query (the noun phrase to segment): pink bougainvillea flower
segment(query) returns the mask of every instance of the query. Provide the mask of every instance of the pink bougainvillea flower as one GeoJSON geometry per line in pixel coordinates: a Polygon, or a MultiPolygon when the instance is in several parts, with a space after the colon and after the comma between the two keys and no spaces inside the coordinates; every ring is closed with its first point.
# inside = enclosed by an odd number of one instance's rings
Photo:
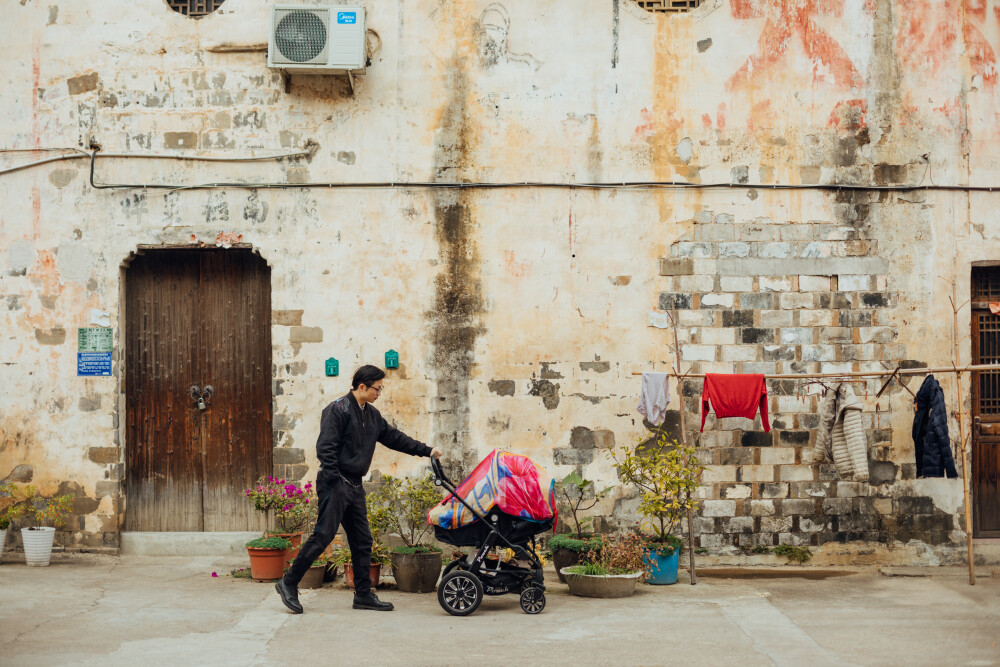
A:
{"type": "Polygon", "coordinates": [[[217,572],[212,571],[211,575],[213,578],[217,578],[218,576],[217,572]]]}

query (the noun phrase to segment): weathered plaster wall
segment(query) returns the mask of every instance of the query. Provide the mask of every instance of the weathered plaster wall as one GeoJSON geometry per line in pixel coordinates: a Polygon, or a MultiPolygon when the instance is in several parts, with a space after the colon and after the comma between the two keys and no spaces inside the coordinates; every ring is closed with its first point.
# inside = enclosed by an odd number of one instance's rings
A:
{"type": "MultiPolygon", "coordinates": [[[[679,307],[684,360],[702,371],[864,370],[904,361],[934,366],[950,363],[950,280],[967,296],[970,262],[1000,257],[994,197],[989,193],[734,189],[679,190],[222,188],[213,190],[94,189],[84,160],[55,163],[0,176],[2,269],[0,475],[24,463],[47,493],[71,488],[80,500],[65,542],[115,544],[121,513],[121,401],[116,378],[75,378],[75,333],[95,308],[109,311],[120,336],[121,263],[140,245],[250,243],[272,266],[276,465],[282,476],[315,475],[314,445],[321,406],[346,390],[352,368],[398,349],[402,368],[390,375],[381,408],[406,431],[444,448],[451,464],[468,467],[494,446],[529,453],[560,477],[574,467],[607,483],[613,480],[603,449],[647,437],[635,409],[639,384],[631,372],[669,366],[669,333],[646,326],[649,309],[679,307]],[[323,359],[341,359],[341,377],[323,378],[323,359]]],[[[313,159],[224,164],[153,160],[98,160],[97,183],[488,181],[674,181],[749,184],[992,184],[997,177],[996,12],[990,3],[860,0],[841,3],[710,0],[688,15],[654,16],[627,0],[539,1],[367,3],[370,27],[378,31],[382,45],[353,96],[343,78],[296,75],[287,80],[264,66],[269,6],[261,0],[228,0],[219,12],[197,22],[173,13],[159,0],[128,3],[19,3],[8,12],[0,103],[7,119],[0,146],[11,149],[100,146],[106,152],[204,151],[234,155],[318,143],[313,159]]],[[[713,423],[700,440],[707,464],[702,545],[715,549],[758,543],[917,539],[946,545],[962,536],[954,482],[913,480],[909,395],[895,387],[865,414],[874,459],[887,478],[874,492],[831,478],[829,469],[800,465],[797,452],[813,438],[815,398],[772,384],[775,436],[764,438],[745,423],[713,423]],[[899,525],[913,514],[941,517],[922,527],[899,525]]],[[[595,510],[609,526],[630,519],[628,499],[616,496],[595,510]]],[[[383,472],[410,472],[420,463],[381,450],[373,467],[383,472]]],[[[693,412],[698,388],[690,386],[683,407],[693,412]]],[[[8,166],[33,156],[3,154],[8,166]]]]}

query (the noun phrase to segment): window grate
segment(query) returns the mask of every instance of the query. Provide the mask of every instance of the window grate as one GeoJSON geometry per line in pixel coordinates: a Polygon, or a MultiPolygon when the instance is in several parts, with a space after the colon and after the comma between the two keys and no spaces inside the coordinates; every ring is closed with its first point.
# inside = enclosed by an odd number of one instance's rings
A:
{"type": "MultiPolygon", "coordinates": [[[[978,317],[978,358],[975,363],[982,364],[995,364],[1000,363],[1000,317],[979,310],[978,317]]],[[[1000,374],[994,371],[979,372],[979,394],[980,414],[988,414],[993,415],[1000,414],[1000,374]]]]}
{"type": "Polygon", "coordinates": [[[972,301],[977,302],[993,302],[1000,301],[1000,269],[993,267],[986,268],[973,268],[972,275],[972,301]]]}
{"type": "Polygon", "coordinates": [[[209,14],[217,10],[226,0],[167,0],[167,4],[176,12],[194,18],[199,18],[209,14]]]}
{"type": "Polygon", "coordinates": [[[650,12],[665,13],[674,13],[687,12],[700,6],[703,0],[636,0],[637,4],[642,8],[650,12]]]}

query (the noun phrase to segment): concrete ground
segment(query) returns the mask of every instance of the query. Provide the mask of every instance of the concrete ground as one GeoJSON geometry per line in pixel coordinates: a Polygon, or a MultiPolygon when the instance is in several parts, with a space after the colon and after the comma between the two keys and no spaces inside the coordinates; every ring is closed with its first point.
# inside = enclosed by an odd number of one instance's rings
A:
{"type": "Polygon", "coordinates": [[[889,576],[874,569],[791,570],[811,577],[744,578],[704,577],[692,587],[683,571],[679,585],[659,587],[644,585],[629,599],[604,600],[573,597],[550,571],[548,603],[543,613],[532,617],[521,612],[515,595],[487,598],[476,613],[466,618],[449,617],[439,606],[435,595],[379,591],[398,608],[388,613],[351,610],[352,593],[339,580],[318,591],[302,591],[305,615],[287,614],[271,585],[226,577],[231,568],[244,566],[244,558],[119,556],[57,554],[49,568],[28,568],[7,558],[0,568],[0,665],[318,664],[407,665],[619,664],[624,665],[713,664],[768,665],[1000,665],[1000,573],[979,577],[973,588],[961,568],[895,569],[889,576]]]}

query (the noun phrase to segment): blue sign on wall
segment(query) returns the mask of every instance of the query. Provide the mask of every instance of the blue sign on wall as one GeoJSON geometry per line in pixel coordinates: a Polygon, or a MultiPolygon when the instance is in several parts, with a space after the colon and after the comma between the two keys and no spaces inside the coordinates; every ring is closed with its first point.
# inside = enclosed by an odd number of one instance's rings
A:
{"type": "Polygon", "coordinates": [[[77,376],[110,376],[112,367],[112,352],[78,352],[78,359],[77,376]]]}
{"type": "Polygon", "coordinates": [[[356,24],[357,20],[356,12],[337,12],[337,24],[356,24]]]}

